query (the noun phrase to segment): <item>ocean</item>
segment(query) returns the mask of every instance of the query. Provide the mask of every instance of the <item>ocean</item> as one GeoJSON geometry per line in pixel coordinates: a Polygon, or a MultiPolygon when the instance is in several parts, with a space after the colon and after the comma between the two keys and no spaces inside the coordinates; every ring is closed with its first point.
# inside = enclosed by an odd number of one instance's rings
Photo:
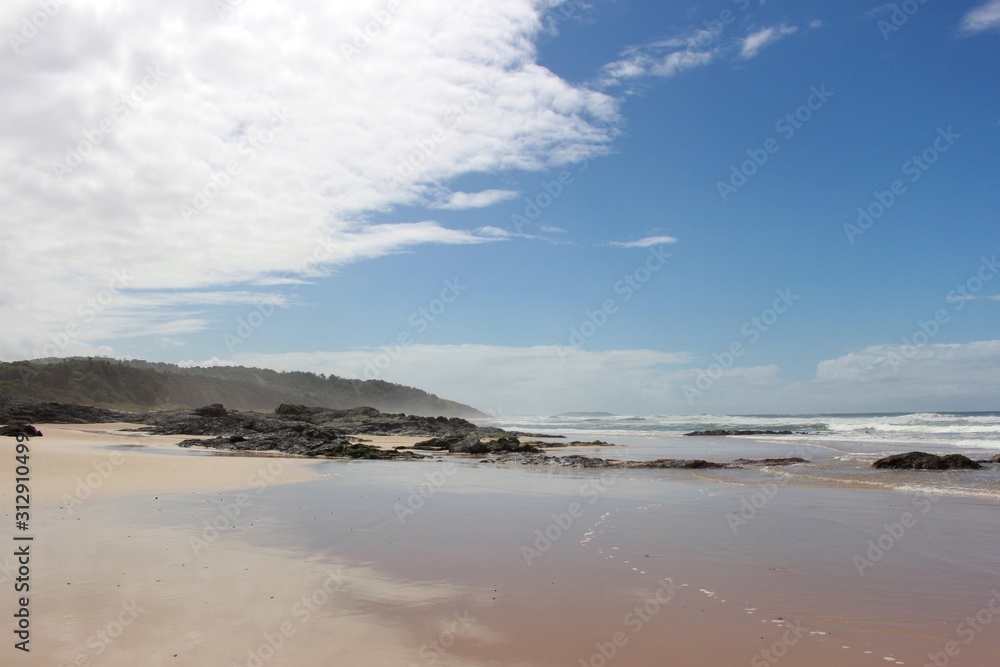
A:
{"type": "Polygon", "coordinates": [[[483,423],[511,430],[563,435],[569,440],[592,441],[596,439],[620,445],[614,448],[596,447],[573,452],[623,460],[652,460],[662,458],[700,458],[723,463],[737,458],[802,457],[810,463],[712,475],[729,483],[767,483],[895,489],[911,492],[1000,498],[1000,465],[986,465],[982,471],[891,471],[871,469],[872,461],[897,452],[920,451],[938,454],[963,454],[974,460],[987,460],[1000,452],[1000,412],[946,412],[932,413],[799,414],[793,415],[603,415],[598,413],[576,416],[526,417],[495,417],[483,423]],[[685,437],[688,432],[714,429],[792,431],[792,435],[685,437]]]}

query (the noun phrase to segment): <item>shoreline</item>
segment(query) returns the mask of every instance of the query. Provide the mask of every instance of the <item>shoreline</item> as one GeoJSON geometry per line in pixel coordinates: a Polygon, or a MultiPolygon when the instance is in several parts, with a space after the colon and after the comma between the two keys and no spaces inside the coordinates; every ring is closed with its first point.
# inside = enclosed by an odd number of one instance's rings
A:
{"type": "MultiPolygon", "coordinates": [[[[612,652],[618,664],[641,666],[675,662],[721,667],[747,663],[773,649],[786,652],[781,665],[925,664],[927,651],[944,650],[967,606],[972,614],[989,601],[977,579],[997,566],[989,540],[998,503],[942,498],[924,515],[899,492],[784,485],[769,497],[766,472],[723,471],[711,482],[698,471],[541,469],[481,465],[475,457],[437,456],[408,463],[208,454],[175,447],[180,437],[114,431],[120,424],[92,425],[38,425],[45,435],[32,440],[34,559],[32,664],[100,665],[241,664],[296,665],[334,659],[339,663],[425,665],[436,640],[439,664],[507,665],[598,664],[612,652]],[[920,519],[861,575],[852,561],[907,509],[920,519]],[[120,637],[107,644],[99,637],[130,609],[141,610],[120,637]],[[961,544],[942,545],[936,536],[954,520],[965,537],[961,544]],[[913,614],[918,600],[934,600],[933,615],[913,614]],[[81,481],[91,494],[67,507],[81,481]],[[726,517],[742,512],[746,523],[731,526],[726,517]],[[954,564],[941,571],[941,557],[954,564]]],[[[960,649],[967,664],[991,664],[1000,654],[999,621],[960,649]]],[[[12,506],[11,485],[3,485],[0,500],[6,513],[12,506]]],[[[405,446],[409,441],[383,435],[380,447],[405,446]]],[[[13,478],[12,460],[6,461],[2,475],[13,478]]]]}

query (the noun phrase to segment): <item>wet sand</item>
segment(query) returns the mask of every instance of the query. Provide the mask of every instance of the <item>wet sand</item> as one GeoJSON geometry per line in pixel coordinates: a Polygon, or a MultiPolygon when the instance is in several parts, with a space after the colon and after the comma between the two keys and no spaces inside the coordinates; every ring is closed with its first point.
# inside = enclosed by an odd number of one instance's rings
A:
{"type": "MultiPolygon", "coordinates": [[[[46,437],[32,440],[32,653],[14,652],[11,638],[0,650],[3,664],[52,665],[594,665],[928,665],[930,652],[954,665],[998,665],[1000,637],[996,572],[1000,571],[998,502],[972,498],[933,498],[897,491],[757,484],[741,471],[589,471],[485,466],[469,458],[441,457],[424,461],[333,461],[208,455],[175,448],[177,438],[110,434],[115,426],[40,426],[46,437]],[[914,516],[900,534],[894,527],[907,512],[914,516]],[[887,549],[869,553],[869,540],[887,549]]],[[[13,531],[13,438],[0,470],[0,515],[13,531]]],[[[4,616],[13,618],[13,556],[0,561],[4,616]]]]}

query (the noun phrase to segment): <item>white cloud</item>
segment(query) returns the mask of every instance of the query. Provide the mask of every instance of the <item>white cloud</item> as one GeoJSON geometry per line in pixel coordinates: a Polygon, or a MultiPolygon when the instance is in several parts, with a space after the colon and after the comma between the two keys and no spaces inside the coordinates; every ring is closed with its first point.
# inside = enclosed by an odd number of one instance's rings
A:
{"type": "Polygon", "coordinates": [[[796,27],[783,24],[778,26],[765,28],[750,34],[742,40],[740,51],[740,58],[747,60],[757,56],[762,49],[771,44],[786,36],[796,33],[798,29],[796,27]]]}
{"type": "MultiPolygon", "coordinates": [[[[260,0],[240,4],[223,20],[208,2],[127,3],[81,0],[67,4],[14,55],[0,59],[0,86],[17,92],[18,103],[0,107],[0,240],[0,320],[19,323],[0,334],[0,358],[36,357],[54,334],[79,318],[78,306],[100,293],[115,271],[125,270],[135,277],[125,290],[215,290],[242,285],[287,285],[330,273],[336,266],[429,244],[475,244],[499,239],[498,235],[445,228],[435,220],[390,219],[394,208],[424,204],[451,181],[466,174],[541,169],[582,160],[605,151],[616,130],[618,102],[608,95],[566,82],[535,62],[543,6],[533,0],[440,0],[402,4],[386,28],[372,22],[373,12],[385,10],[385,0],[325,3],[260,0]],[[373,25],[370,44],[356,40],[362,29],[373,25]],[[88,153],[78,167],[73,152],[88,153]]],[[[82,322],[69,349],[82,354],[100,337],[149,330],[150,320],[132,321],[120,298],[92,322],[82,322]]],[[[0,24],[13,26],[39,10],[34,0],[16,0],[0,5],[0,24]]],[[[466,206],[507,195],[466,194],[466,206]]],[[[205,325],[199,317],[181,317],[181,330],[205,325]]]]}
{"type": "MultiPolygon", "coordinates": [[[[224,362],[289,370],[300,370],[338,374],[345,377],[377,378],[418,387],[444,397],[474,405],[480,409],[513,414],[542,414],[577,409],[581,406],[602,405],[622,411],[638,405],[654,406],[647,398],[658,386],[659,378],[671,367],[691,361],[688,354],[645,350],[595,351],[549,346],[515,347],[480,345],[416,345],[387,350],[377,348],[335,352],[272,354],[238,354],[224,362]],[[471,373],[468,369],[490,369],[471,373]]],[[[217,358],[204,364],[220,363],[217,358]]]]}
{"type": "Polygon", "coordinates": [[[1000,341],[982,341],[963,344],[937,344],[908,349],[901,345],[877,345],[821,362],[813,379],[797,380],[784,378],[778,365],[738,366],[720,369],[715,358],[700,359],[684,352],[674,353],[640,349],[597,351],[550,346],[516,347],[481,345],[418,345],[330,352],[273,354],[239,353],[225,360],[214,358],[202,364],[233,364],[337,374],[344,377],[377,378],[421,388],[484,410],[509,414],[548,414],[581,409],[601,409],[623,414],[778,413],[913,411],[992,409],[1000,398],[1000,341]],[[480,372],[470,374],[467,369],[488,369],[488,382],[480,372]],[[702,392],[692,396],[691,388],[702,392]]]}
{"type": "MultiPolygon", "coordinates": [[[[736,40],[728,39],[723,33],[700,29],[675,37],[627,49],[619,59],[606,65],[603,69],[597,83],[602,87],[621,85],[643,77],[654,76],[670,78],[692,69],[708,65],[720,59],[731,57],[734,53],[740,58],[746,60],[753,58],[765,47],[798,31],[798,27],[783,24],[776,26],[764,28],[736,40]]],[[[816,21],[809,27],[819,27],[816,21]]]]}
{"type": "Polygon", "coordinates": [[[976,33],[992,29],[1000,29],[1000,0],[990,0],[990,1],[970,11],[964,16],[961,26],[962,31],[968,33],[976,33]]]}
{"type": "Polygon", "coordinates": [[[669,236],[651,236],[639,240],[628,242],[609,242],[609,245],[622,248],[647,248],[660,245],[671,244],[677,243],[679,239],[669,236]]]}
{"type": "Polygon", "coordinates": [[[620,59],[604,66],[598,85],[605,86],[618,85],[641,77],[652,76],[670,78],[687,70],[710,64],[719,54],[719,46],[716,41],[716,36],[706,30],[697,30],[691,33],[678,37],[660,41],[639,47],[633,47],[625,51],[620,59]]]}
{"type": "Polygon", "coordinates": [[[517,197],[521,193],[511,190],[491,189],[474,193],[452,192],[442,201],[432,204],[431,208],[446,210],[457,210],[485,208],[517,197]]]}

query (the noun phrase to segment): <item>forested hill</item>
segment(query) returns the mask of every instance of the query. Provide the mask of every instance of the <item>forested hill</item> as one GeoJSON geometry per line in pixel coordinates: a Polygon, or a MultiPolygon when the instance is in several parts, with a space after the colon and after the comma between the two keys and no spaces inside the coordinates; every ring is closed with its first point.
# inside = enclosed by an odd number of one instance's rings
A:
{"type": "Polygon", "coordinates": [[[236,409],[271,411],[283,403],[333,408],[337,409],[368,406],[384,412],[399,412],[429,416],[485,416],[481,412],[467,405],[440,398],[419,389],[378,380],[358,380],[300,372],[279,372],[267,369],[236,367],[186,368],[170,364],[133,360],[123,361],[100,358],[65,358],[0,363],[0,395],[39,401],[50,401],[123,408],[194,407],[217,403],[236,409]]]}

